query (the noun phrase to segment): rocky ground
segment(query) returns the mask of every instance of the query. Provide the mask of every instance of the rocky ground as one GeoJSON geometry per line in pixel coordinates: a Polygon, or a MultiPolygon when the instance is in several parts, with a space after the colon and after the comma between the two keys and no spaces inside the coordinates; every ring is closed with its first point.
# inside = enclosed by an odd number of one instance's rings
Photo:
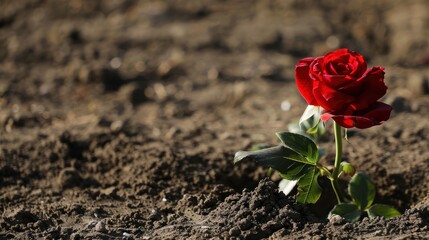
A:
{"type": "MultiPolygon", "coordinates": [[[[105,1],[4,0],[0,4],[0,239],[252,239],[311,238],[318,239],[383,238],[420,239],[429,237],[429,126],[427,120],[429,116],[429,3],[424,0],[362,1],[342,2],[330,0],[318,1],[225,1],[219,0],[131,1],[123,0],[105,1]],[[377,186],[377,202],[394,205],[405,214],[390,220],[364,218],[360,223],[350,223],[339,219],[329,221],[314,209],[320,207],[296,205],[292,197],[287,197],[277,191],[278,176],[266,179],[266,170],[247,161],[233,166],[233,156],[236,151],[250,148],[254,144],[279,144],[273,132],[287,130],[287,125],[296,121],[305,109],[305,103],[294,85],[294,65],[300,58],[320,55],[340,47],[347,47],[363,54],[371,65],[385,66],[389,92],[383,100],[395,107],[391,119],[383,125],[366,130],[349,130],[349,142],[345,142],[345,158],[371,177],[377,186]]],[[[327,151],[322,161],[332,163],[334,152],[332,135],[328,134],[320,144],[327,151]]]]}

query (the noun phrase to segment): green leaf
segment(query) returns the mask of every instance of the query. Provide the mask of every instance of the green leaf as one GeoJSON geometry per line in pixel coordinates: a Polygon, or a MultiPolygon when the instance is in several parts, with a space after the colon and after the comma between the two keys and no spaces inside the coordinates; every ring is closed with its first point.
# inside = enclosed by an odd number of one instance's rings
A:
{"type": "Polygon", "coordinates": [[[318,177],[320,174],[320,170],[315,167],[310,168],[303,177],[299,179],[298,184],[298,193],[296,198],[296,202],[304,204],[309,203],[316,203],[320,197],[321,195],[321,189],[319,184],[318,183],[318,177]]]}
{"type": "Polygon", "coordinates": [[[350,221],[354,221],[352,222],[358,221],[361,215],[361,211],[359,210],[358,206],[352,203],[342,203],[334,206],[334,207],[330,212],[328,218],[329,218],[333,215],[338,215],[350,221]]]}
{"type": "Polygon", "coordinates": [[[372,218],[379,216],[383,217],[388,218],[396,217],[401,215],[401,213],[397,210],[391,206],[383,204],[374,204],[374,205],[370,207],[367,211],[369,217],[372,218]]]}
{"type": "Polygon", "coordinates": [[[279,172],[280,176],[285,179],[292,180],[297,180],[299,179],[307,173],[311,167],[311,166],[296,162],[293,162],[289,167],[287,171],[288,172],[279,172]]]}
{"type": "Polygon", "coordinates": [[[307,160],[303,157],[294,151],[288,148],[281,146],[274,147],[255,151],[240,151],[236,153],[234,159],[234,163],[244,160],[252,160],[265,167],[268,167],[276,170],[285,178],[291,180],[296,180],[303,176],[308,169],[306,168],[307,160]]]}
{"type": "Polygon", "coordinates": [[[375,189],[374,185],[368,176],[363,173],[357,172],[352,178],[349,183],[348,190],[350,195],[353,199],[361,211],[363,211],[367,209],[372,204],[375,197],[375,189]]]}
{"type": "Polygon", "coordinates": [[[319,152],[318,154],[318,149],[315,143],[309,138],[305,136],[299,134],[288,132],[277,132],[276,134],[277,136],[282,142],[285,146],[289,148],[298,153],[306,159],[308,163],[316,164],[318,160],[319,152]]]}

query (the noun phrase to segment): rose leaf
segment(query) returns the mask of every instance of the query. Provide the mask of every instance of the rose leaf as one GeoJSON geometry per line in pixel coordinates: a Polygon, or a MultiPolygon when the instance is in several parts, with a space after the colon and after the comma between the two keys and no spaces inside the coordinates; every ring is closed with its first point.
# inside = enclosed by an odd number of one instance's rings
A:
{"type": "Polygon", "coordinates": [[[391,206],[383,204],[374,204],[367,210],[368,216],[371,218],[375,218],[373,217],[379,216],[387,218],[397,217],[398,216],[402,214],[397,210],[391,206]]]}
{"type": "Polygon", "coordinates": [[[361,215],[361,211],[359,210],[358,206],[352,203],[342,203],[334,206],[334,207],[330,212],[328,218],[329,218],[333,215],[338,215],[348,220],[353,222],[358,221],[361,215]]]}
{"type": "Polygon", "coordinates": [[[316,165],[307,161],[307,159],[296,152],[290,149],[283,146],[279,146],[275,147],[269,148],[256,151],[240,151],[236,153],[234,159],[234,163],[244,160],[252,160],[265,167],[271,168],[279,172],[283,178],[290,180],[296,180],[302,177],[308,171],[310,167],[316,165]]]}
{"type": "Polygon", "coordinates": [[[349,183],[348,190],[350,195],[353,199],[358,207],[362,211],[366,210],[372,204],[375,197],[375,189],[374,185],[370,179],[366,174],[358,172],[352,178],[349,183]]]}
{"type": "Polygon", "coordinates": [[[307,163],[312,164],[316,164],[318,161],[319,154],[318,149],[315,143],[309,138],[303,135],[298,134],[289,132],[277,132],[276,134],[279,139],[281,140],[284,145],[285,146],[291,149],[299,154],[305,158],[307,163]]]}
{"type": "Polygon", "coordinates": [[[298,184],[298,193],[296,197],[296,201],[303,204],[310,203],[316,203],[319,199],[321,195],[321,188],[319,184],[318,183],[318,178],[320,174],[320,170],[315,167],[312,167],[303,177],[299,179],[298,184]]]}

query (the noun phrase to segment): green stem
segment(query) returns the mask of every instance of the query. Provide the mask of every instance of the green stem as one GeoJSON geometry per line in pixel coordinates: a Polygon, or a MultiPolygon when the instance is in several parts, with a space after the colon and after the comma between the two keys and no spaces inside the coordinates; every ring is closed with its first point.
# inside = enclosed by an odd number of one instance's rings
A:
{"type": "Polygon", "coordinates": [[[337,199],[338,204],[342,203],[341,191],[339,187],[338,182],[337,180],[333,180],[332,178],[331,183],[331,185],[333,189],[337,199]]]}
{"type": "Polygon", "coordinates": [[[332,174],[331,184],[336,195],[338,203],[342,203],[344,199],[343,196],[341,189],[339,185],[338,180],[339,177],[342,158],[342,139],[341,126],[339,125],[334,121],[334,131],[336,147],[336,154],[333,173],[332,174]]]}

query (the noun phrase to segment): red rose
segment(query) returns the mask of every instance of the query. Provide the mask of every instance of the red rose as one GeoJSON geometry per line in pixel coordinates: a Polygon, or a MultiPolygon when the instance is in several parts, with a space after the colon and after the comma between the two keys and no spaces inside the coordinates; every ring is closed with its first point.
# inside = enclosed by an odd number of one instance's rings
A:
{"type": "Polygon", "coordinates": [[[384,69],[381,67],[373,67],[367,70],[367,65],[363,57],[358,53],[344,49],[339,49],[324,56],[313,58],[307,58],[300,60],[295,69],[297,87],[309,105],[320,106],[325,110],[321,118],[324,122],[331,118],[343,127],[348,128],[356,127],[359,128],[368,128],[375,125],[379,125],[389,119],[392,108],[388,105],[377,101],[386,94],[387,88],[384,82],[384,69]]]}

